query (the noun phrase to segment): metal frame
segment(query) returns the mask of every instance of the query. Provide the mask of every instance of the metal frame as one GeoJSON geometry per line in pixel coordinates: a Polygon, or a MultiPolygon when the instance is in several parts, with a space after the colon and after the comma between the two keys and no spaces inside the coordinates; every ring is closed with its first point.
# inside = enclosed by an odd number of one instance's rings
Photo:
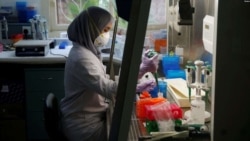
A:
{"type": "Polygon", "coordinates": [[[249,128],[250,122],[250,116],[249,101],[250,97],[249,92],[250,64],[249,66],[250,54],[249,42],[250,24],[250,3],[246,3],[242,0],[227,0],[226,4],[225,1],[217,0],[215,21],[217,22],[215,31],[217,32],[215,39],[216,43],[213,54],[215,58],[213,58],[213,70],[215,70],[213,76],[215,76],[213,80],[212,106],[212,141],[219,141],[223,140],[228,141],[246,141],[250,139],[250,132],[249,128]]]}
{"type": "Polygon", "coordinates": [[[151,0],[136,0],[132,2],[129,21],[125,44],[124,53],[122,62],[121,71],[117,93],[115,107],[113,115],[112,120],[109,138],[109,141],[127,141],[131,118],[133,108],[133,104],[135,99],[135,93],[136,85],[138,77],[139,66],[141,61],[141,57],[143,49],[144,40],[146,32],[151,0]]]}

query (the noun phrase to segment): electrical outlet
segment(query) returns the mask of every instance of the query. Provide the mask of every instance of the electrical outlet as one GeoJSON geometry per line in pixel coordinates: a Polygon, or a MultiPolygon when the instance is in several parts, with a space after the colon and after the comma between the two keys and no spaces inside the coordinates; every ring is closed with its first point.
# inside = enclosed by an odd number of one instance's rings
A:
{"type": "Polygon", "coordinates": [[[29,26],[22,26],[22,31],[24,34],[24,30],[25,30],[29,31],[27,32],[28,34],[26,35],[31,35],[31,27],[29,26]]]}

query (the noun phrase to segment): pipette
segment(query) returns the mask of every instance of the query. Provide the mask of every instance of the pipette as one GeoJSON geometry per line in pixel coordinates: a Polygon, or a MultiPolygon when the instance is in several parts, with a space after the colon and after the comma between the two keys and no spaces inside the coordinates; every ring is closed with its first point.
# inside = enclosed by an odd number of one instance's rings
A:
{"type": "MultiPolygon", "coordinates": [[[[158,53],[153,50],[151,48],[146,55],[149,59],[150,58],[157,54],[158,53]]],[[[155,76],[156,84],[158,89],[158,93],[160,93],[160,91],[158,79],[158,75],[157,71],[155,72],[153,72],[154,78],[155,76]]]]}

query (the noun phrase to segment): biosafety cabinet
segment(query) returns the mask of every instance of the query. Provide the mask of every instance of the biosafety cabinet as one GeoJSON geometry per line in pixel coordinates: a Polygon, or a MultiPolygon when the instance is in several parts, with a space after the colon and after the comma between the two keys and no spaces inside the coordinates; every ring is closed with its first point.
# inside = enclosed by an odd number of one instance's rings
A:
{"type": "MultiPolygon", "coordinates": [[[[206,50],[203,45],[202,34],[203,18],[207,15],[214,16],[214,32],[212,40],[212,50],[208,51],[208,56],[211,60],[213,72],[211,99],[211,121],[210,136],[212,141],[217,141],[226,140],[230,141],[243,140],[250,140],[248,125],[249,121],[249,109],[247,105],[249,97],[248,86],[248,82],[250,69],[248,60],[250,59],[248,40],[250,29],[249,25],[250,23],[250,2],[247,0],[242,0],[238,1],[234,0],[225,1],[219,0],[208,1],[188,0],[180,0],[186,9],[188,13],[182,13],[182,23],[180,17],[178,19],[179,25],[172,24],[167,26],[169,46],[173,47],[179,44],[184,48],[184,59],[196,60],[201,58],[206,50]]],[[[129,19],[123,59],[122,64],[117,98],[112,119],[110,134],[110,140],[127,141],[131,119],[131,114],[133,110],[133,96],[131,96],[135,89],[137,76],[139,68],[141,54],[147,25],[147,20],[151,0],[145,0],[128,2],[116,0],[118,7],[118,14],[120,5],[124,4],[131,7],[125,9],[120,7],[120,15],[129,19]],[[127,10],[128,13],[123,12],[127,10]]],[[[169,6],[175,8],[176,1],[169,1],[169,6]]],[[[171,20],[176,20],[174,16],[171,20]]]]}
{"type": "MultiPolygon", "coordinates": [[[[166,0],[167,8],[167,23],[165,27],[161,27],[167,31],[167,41],[168,51],[176,52],[180,51],[183,58],[182,65],[183,68],[188,60],[194,61],[198,59],[209,61],[212,65],[212,86],[210,99],[211,119],[209,123],[210,138],[203,140],[220,141],[243,141],[250,140],[250,131],[248,126],[250,122],[249,95],[248,89],[250,67],[249,63],[250,57],[249,40],[250,26],[250,0],[166,0]],[[204,21],[206,21],[205,32],[209,32],[204,41],[204,21]]],[[[26,58],[19,58],[13,57],[7,58],[3,56],[9,52],[0,52],[1,68],[0,81],[1,87],[0,100],[1,104],[0,117],[0,140],[47,140],[48,138],[44,129],[42,114],[42,108],[45,96],[49,93],[55,93],[59,99],[63,96],[63,78],[65,58],[56,56],[38,57],[31,61],[26,58]],[[22,61],[25,65],[19,64],[22,61]],[[16,60],[19,65],[15,64],[16,60]],[[15,104],[9,105],[10,102],[15,104]]],[[[145,37],[147,33],[147,24],[150,7],[152,0],[116,0],[118,15],[128,21],[126,37],[120,72],[120,76],[116,102],[113,108],[113,114],[110,118],[109,139],[111,141],[151,140],[150,135],[141,137],[141,132],[145,132],[145,128],[141,128],[134,114],[134,109],[135,91],[137,79],[145,37]],[[137,132],[131,132],[132,129],[137,132]]],[[[173,139],[164,139],[167,140],[175,140],[173,139]]]]}

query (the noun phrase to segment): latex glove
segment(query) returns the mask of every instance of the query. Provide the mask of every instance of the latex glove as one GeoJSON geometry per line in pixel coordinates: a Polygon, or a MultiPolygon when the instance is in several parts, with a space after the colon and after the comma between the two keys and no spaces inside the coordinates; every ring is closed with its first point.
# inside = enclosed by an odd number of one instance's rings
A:
{"type": "Polygon", "coordinates": [[[136,88],[136,92],[149,91],[153,90],[156,85],[156,82],[153,80],[147,80],[142,82],[138,84],[137,84],[136,88]]]}
{"type": "Polygon", "coordinates": [[[140,78],[147,72],[157,72],[159,62],[158,55],[159,54],[157,54],[150,58],[147,57],[147,53],[151,50],[146,50],[148,51],[145,51],[143,55],[141,65],[140,63],[140,68],[138,78],[140,78]]]}

